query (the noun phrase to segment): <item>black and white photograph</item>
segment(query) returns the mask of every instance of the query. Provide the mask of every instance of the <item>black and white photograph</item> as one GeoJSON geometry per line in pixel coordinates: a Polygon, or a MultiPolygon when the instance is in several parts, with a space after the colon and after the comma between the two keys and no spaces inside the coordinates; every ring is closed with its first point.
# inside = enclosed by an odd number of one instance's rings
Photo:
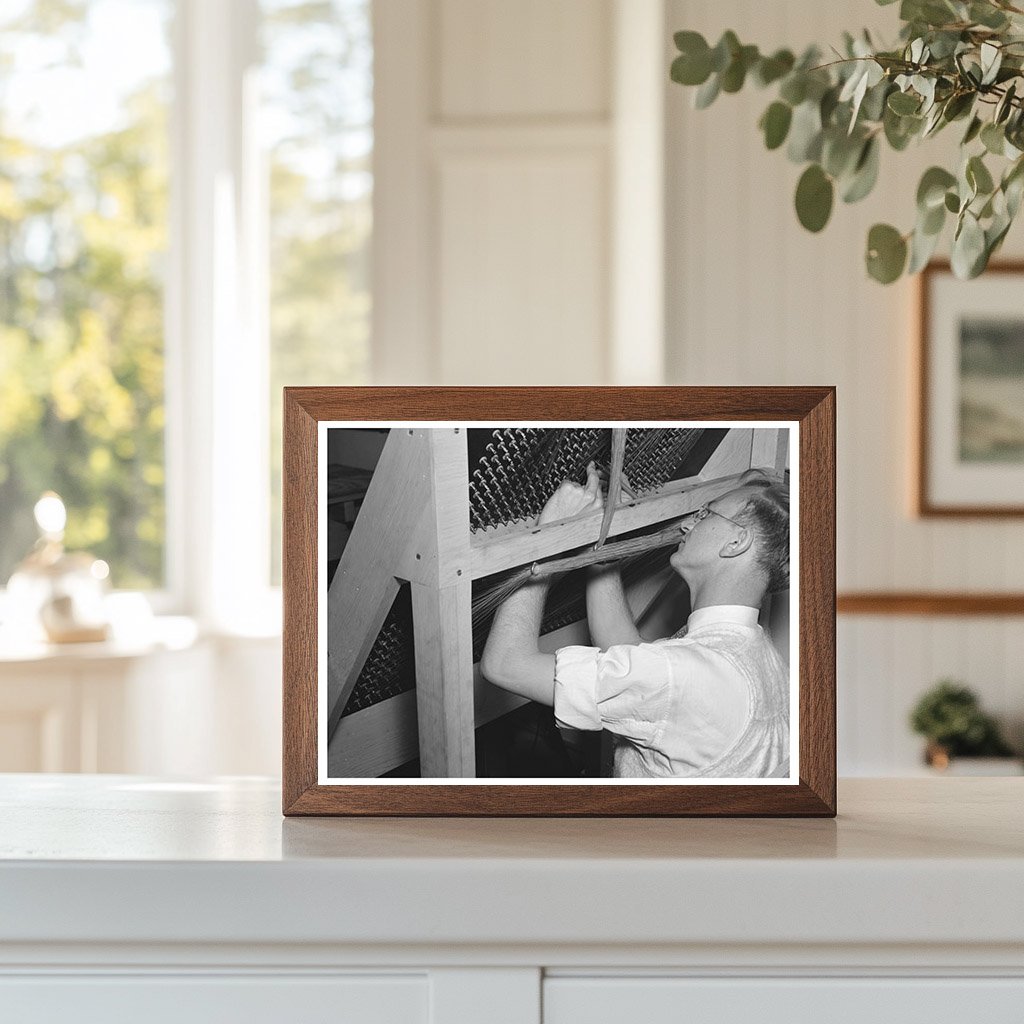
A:
{"type": "Polygon", "coordinates": [[[319,452],[320,652],[320,783],[446,781],[597,783],[797,783],[797,648],[790,612],[797,588],[796,424],[679,422],[653,424],[321,423],[319,452]]]}

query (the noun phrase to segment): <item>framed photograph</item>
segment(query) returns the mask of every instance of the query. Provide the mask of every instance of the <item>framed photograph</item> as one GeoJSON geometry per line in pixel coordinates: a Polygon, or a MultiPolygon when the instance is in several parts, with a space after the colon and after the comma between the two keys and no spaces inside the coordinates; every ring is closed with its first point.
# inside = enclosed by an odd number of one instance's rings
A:
{"type": "Polygon", "coordinates": [[[764,815],[835,815],[835,393],[823,388],[288,388],[284,404],[284,814],[577,816],[764,815]]]}
{"type": "Polygon", "coordinates": [[[921,274],[919,300],[919,386],[916,508],[920,516],[1024,516],[1024,307],[1021,297],[1024,286],[1024,263],[992,263],[982,277],[968,281],[957,280],[947,263],[933,263],[921,274]]]}

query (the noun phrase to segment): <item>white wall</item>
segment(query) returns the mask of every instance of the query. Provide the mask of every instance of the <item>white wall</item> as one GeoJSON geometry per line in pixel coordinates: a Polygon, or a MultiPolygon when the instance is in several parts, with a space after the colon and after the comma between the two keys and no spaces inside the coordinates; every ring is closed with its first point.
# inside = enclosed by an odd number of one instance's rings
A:
{"type": "MultiPolygon", "coordinates": [[[[667,85],[667,378],[679,384],[835,384],[838,389],[838,569],[840,590],[1024,591],[1024,521],[919,521],[909,513],[914,283],[905,280],[886,289],[870,281],[863,270],[864,239],[871,223],[887,220],[909,230],[917,181],[925,166],[945,159],[956,132],[899,155],[885,150],[878,192],[852,208],[839,203],[829,226],[817,237],[805,232],[796,221],[791,198],[800,169],[779,152],[765,152],[755,123],[772,96],[756,89],[721,98],[707,111],[692,110],[692,91],[667,85]]],[[[846,774],[897,774],[915,767],[921,745],[904,724],[918,694],[943,675],[961,678],[977,689],[991,709],[1005,715],[1019,739],[1024,718],[1024,619],[990,619],[841,617],[839,621],[839,771],[846,774]]],[[[879,9],[869,0],[776,0],[771,5],[745,0],[668,0],[669,29],[694,28],[715,41],[726,27],[764,48],[838,42],[842,28],[884,27],[875,38],[895,38],[896,8],[879,9]]],[[[1005,255],[1022,255],[1024,240],[1018,225],[1008,238],[1005,255]]]]}

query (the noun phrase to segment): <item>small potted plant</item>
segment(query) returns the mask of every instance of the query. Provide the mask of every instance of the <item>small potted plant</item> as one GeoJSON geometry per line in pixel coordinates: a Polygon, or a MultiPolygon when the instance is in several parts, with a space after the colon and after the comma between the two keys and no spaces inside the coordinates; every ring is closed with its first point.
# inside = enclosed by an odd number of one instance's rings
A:
{"type": "MultiPolygon", "coordinates": [[[[977,696],[971,689],[951,680],[943,680],[922,696],[910,715],[910,724],[915,732],[926,737],[925,760],[932,768],[942,771],[948,770],[955,758],[1014,758],[1014,752],[1004,738],[996,721],[981,709],[977,696]]],[[[1006,764],[1004,774],[1016,773],[1020,770],[1006,764]]]]}

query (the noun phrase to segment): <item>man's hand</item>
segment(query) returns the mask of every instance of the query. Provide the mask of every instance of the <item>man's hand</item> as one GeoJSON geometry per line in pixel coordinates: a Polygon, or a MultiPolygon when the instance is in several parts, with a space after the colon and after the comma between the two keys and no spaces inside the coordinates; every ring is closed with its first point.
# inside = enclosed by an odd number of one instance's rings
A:
{"type": "Polygon", "coordinates": [[[565,479],[548,500],[538,518],[538,526],[596,511],[600,511],[604,506],[600,475],[593,461],[587,466],[587,481],[585,487],[565,479]]]}

